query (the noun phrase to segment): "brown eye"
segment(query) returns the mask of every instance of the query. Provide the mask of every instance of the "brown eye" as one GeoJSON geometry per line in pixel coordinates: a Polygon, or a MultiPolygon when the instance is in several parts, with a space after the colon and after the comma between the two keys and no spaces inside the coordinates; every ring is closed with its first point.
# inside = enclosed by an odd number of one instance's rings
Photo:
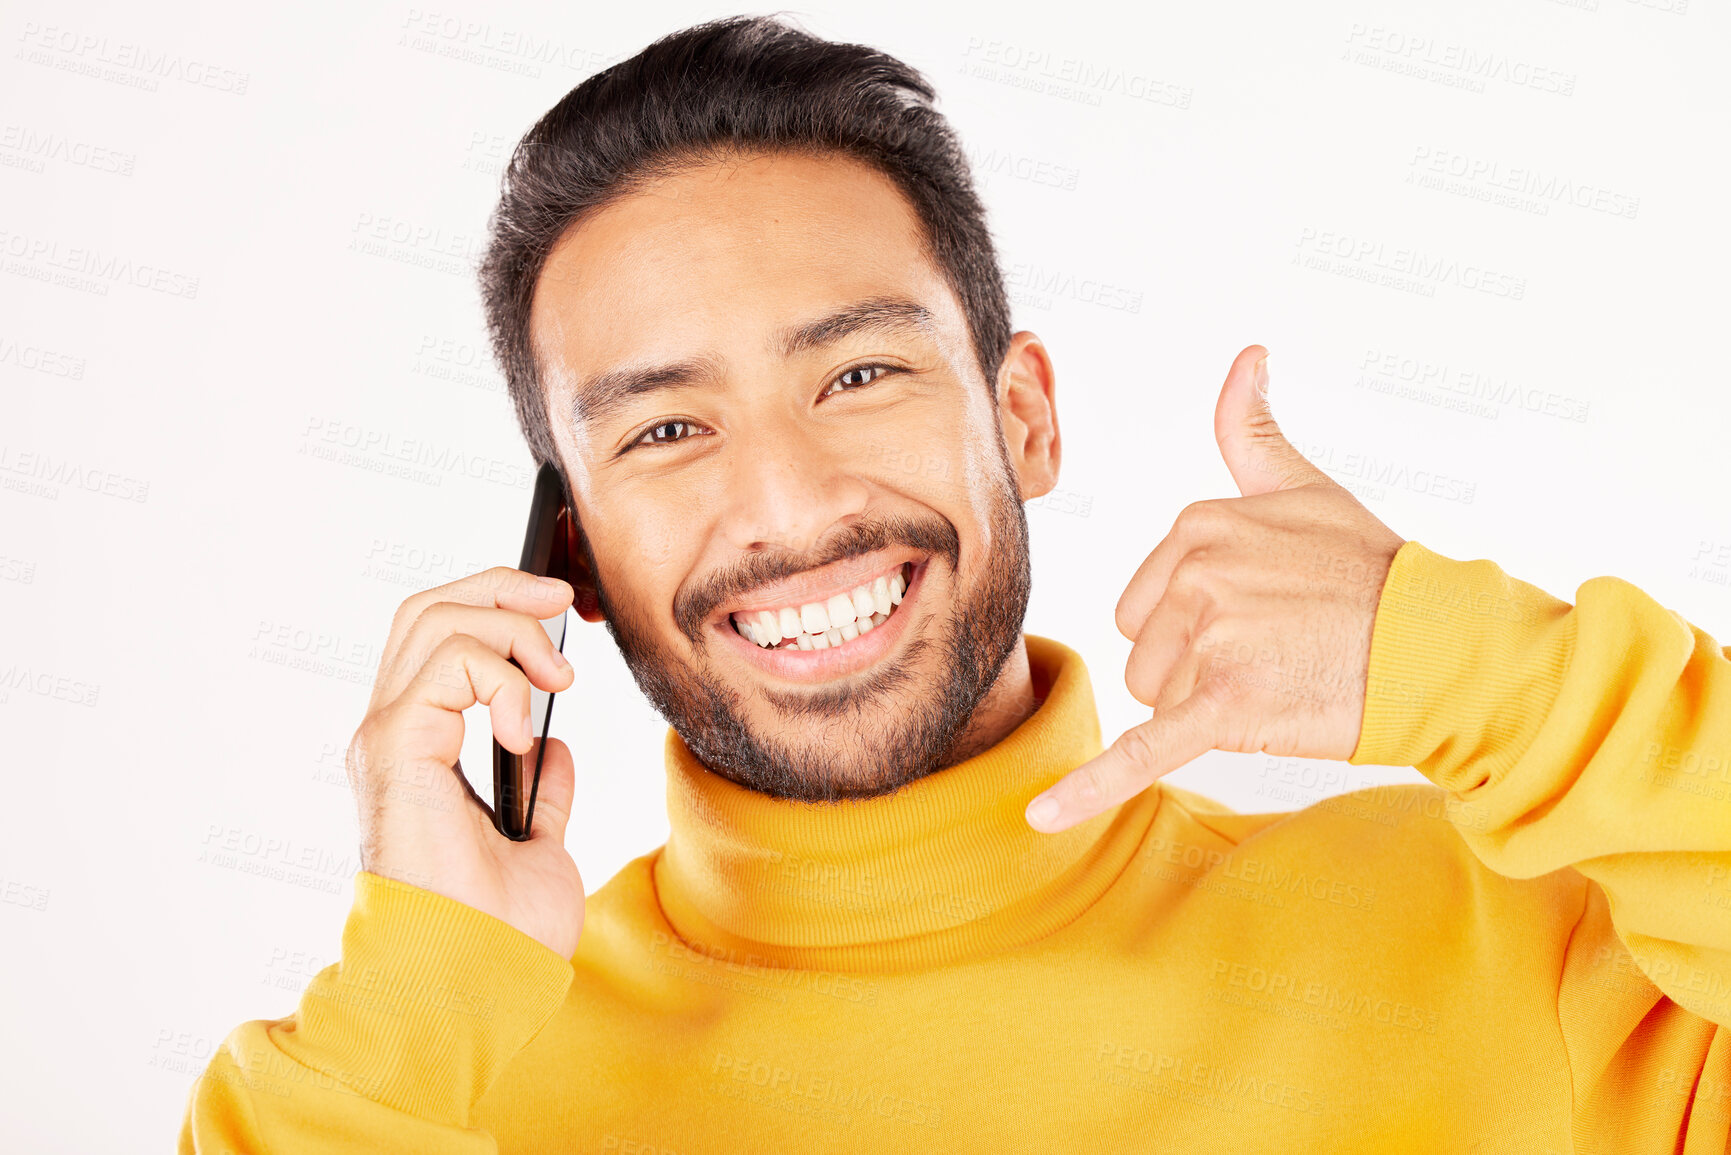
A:
{"type": "Polygon", "coordinates": [[[880,365],[868,365],[851,368],[839,375],[825,392],[825,396],[848,389],[856,389],[870,383],[889,371],[889,367],[880,365]],[[844,390],[835,389],[836,385],[846,386],[844,390]]]}
{"type": "MultiPolygon", "coordinates": [[[[653,427],[645,433],[644,437],[649,443],[658,444],[666,444],[675,442],[684,438],[671,435],[662,436],[663,432],[690,427],[692,423],[683,421],[670,421],[661,423],[653,427]]],[[[644,443],[641,438],[639,443],[644,443]]]]}

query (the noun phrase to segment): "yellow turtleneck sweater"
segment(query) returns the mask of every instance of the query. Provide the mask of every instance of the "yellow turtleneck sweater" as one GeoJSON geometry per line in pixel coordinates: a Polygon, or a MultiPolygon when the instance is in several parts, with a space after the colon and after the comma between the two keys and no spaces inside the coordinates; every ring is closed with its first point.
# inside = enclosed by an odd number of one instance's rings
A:
{"type": "Polygon", "coordinates": [[[1396,556],[1376,617],[1365,722],[1352,763],[1416,766],[1435,783],[1366,789],[1289,813],[1243,815],[1164,783],[1058,836],[1025,825],[1025,801],[1102,748],[1089,677],[1077,653],[1050,639],[1026,637],[1039,709],[997,747],[885,797],[824,807],[773,800],[708,773],[670,730],[666,746],[671,837],[590,895],[579,951],[568,961],[492,917],[423,890],[362,872],[338,962],[311,983],[291,1017],[240,1025],[191,1092],[182,1152],[611,1152],[658,1155],[716,1152],[1400,1151],[1724,1153],[1731,1108],[1731,660],[1710,637],[1616,577],[1586,581],[1573,607],[1481,560],[1456,562],[1409,541],[1396,556]]]}

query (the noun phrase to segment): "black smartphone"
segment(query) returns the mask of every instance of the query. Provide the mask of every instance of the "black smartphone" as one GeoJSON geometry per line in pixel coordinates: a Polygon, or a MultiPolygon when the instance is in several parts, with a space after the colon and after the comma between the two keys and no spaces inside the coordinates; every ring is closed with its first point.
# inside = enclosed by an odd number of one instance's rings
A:
{"type": "MultiPolygon", "coordinates": [[[[525,765],[526,758],[508,750],[493,740],[493,822],[501,834],[520,842],[529,838],[554,695],[531,684],[530,709],[531,732],[540,740],[533,753],[533,766],[525,765]]],[[[519,569],[538,576],[551,576],[572,582],[571,556],[575,529],[566,505],[559,473],[552,464],[543,464],[537,472],[519,569]]],[[[556,648],[562,652],[569,610],[541,623],[556,648]]]]}

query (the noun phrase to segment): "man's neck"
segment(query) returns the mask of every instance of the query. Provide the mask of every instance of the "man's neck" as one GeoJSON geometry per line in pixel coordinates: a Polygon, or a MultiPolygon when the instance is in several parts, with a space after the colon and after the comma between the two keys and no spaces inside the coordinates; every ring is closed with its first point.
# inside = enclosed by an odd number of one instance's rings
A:
{"type": "Polygon", "coordinates": [[[1043,699],[1035,693],[1024,637],[1019,635],[1014,649],[1005,663],[996,681],[976,709],[968,726],[951,747],[944,760],[945,767],[960,763],[997,745],[1035,712],[1043,699]]]}

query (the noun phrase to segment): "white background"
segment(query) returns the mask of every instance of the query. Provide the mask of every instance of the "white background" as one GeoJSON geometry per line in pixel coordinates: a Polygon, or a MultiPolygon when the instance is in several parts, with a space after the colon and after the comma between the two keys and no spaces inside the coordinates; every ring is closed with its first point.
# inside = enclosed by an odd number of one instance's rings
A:
{"type": "MultiPolygon", "coordinates": [[[[485,346],[472,268],[509,145],[583,75],[668,31],[730,9],[679,3],[293,6],[56,4],[7,5],[0,44],[0,757],[6,788],[0,842],[0,1147],[10,1151],[160,1150],[173,1140],[189,1084],[232,1025],[290,1012],[306,979],[334,958],[356,864],[354,815],[341,768],[394,607],[411,592],[518,555],[530,465],[485,346]],[[494,478],[386,472],[408,441],[483,463],[494,478]],[[380,446],[343,462],[312,455],[325,432],[380,446]]],[[[1230,358],[1252,341],[1271,347],[1272,403],[1288,434],[1401,534],[1455,558],[1485,557],[1564,598],[1600,573],[1624,577],[1720,638],[1731,633],[1731,528],[1724,503],[1727,33],[1724,8],[1701,0],[1515,0],[949,7],[899,1],[792,9],[813,32],[885,47],[926,71],[979,166],[1021,327],[1037,330],[1054,354],[1065,454],[1060,497],[1030,508],[1036,581],[1027,629],[1075,646],[1090,664],[1106,741],[1147,714],[1127,693],[1112,608],[1125,582],[1187,502],[1236,493],[1211,439],[1211,410],[1230,358]],[[1416,252],[1433,275],[1377,283],[1416,252]]],[[[568,648],[581,672],[554,725],[579,753],[579,798],[568,841],[591,889],[666,838],[661,720],[643,702],[605,632],[576,623],[568,648]]],[[[1413,773],[1213,754],[1172,776],[1241,810],[1280,810],[1413,773]]],[[[471,725],[468,763],[485,767],[487,731],[471,725]]]]}

